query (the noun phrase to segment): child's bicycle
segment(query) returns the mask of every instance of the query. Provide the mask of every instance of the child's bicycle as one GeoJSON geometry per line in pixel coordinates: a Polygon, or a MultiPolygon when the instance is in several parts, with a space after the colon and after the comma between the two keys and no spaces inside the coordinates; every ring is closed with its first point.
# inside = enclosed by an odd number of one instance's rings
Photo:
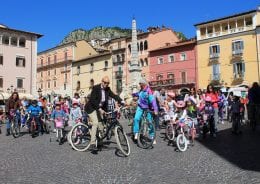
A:
{"type": "Polygon", "coordinates": [[[20,123],[19,119],[17,115],[17,112],[15,110],[11,110],[10,113],[10,117],[9,115],[10,119],[10,121],[11,129],[10,127],[11,133],[12,134],[14,138],[18,138],[20,135],[20,123]]]}
{"type": "MultiPolygon", "coordinates": [[[[56,141],[59,142],[59,146],[60,145],[64,142],[65,138],[64,127],[65,123],[65,119],[61,117],[57,117],[59,118],[56,118],[53,120],[55,124],[56,130],[56,141]]],[[[52,142],[52,138],[50,138],[50,142],[52,142]]]]}
{"type": "Polygon", "coordinates": [[[175,139],[176,135],[176,122],[177,114],[171,114],[165,113],[164,116],[164,120],[166,124],[165,133],[165,139],[169,139],[167,140],[172,141],[175,139]]]}
{"type": "MultiPolygon", "coordinates": [[[[74,124],[76,124],[71,128],[71,129],[67,135],[67,140],[70,145],[72,144],[71,141],[71,137],[75,137],[77,136],[78,133],[79,135],[80,131],[75,131],[73,136],[71,134],[74,126],[75,126],[79,123],[82,123],[82,119],[81,118],[77,118],[79,119],[76,119],[74,124]]],[[[78,142],[79,144],[79,139],[78,142]]]]}

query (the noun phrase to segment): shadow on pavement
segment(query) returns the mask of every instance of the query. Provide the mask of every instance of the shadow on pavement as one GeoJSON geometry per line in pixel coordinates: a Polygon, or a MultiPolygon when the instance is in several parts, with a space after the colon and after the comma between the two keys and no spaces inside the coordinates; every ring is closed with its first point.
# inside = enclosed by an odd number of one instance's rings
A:
{"type": "Polygon", "coordinates": [[[200,143],[220,156],[235,165],[243,169],[247,170],[256,171],[260,171],[260,132],[259,128],[254,132],[248,127],[242,127],[242,135],[235,135],[231,133],[231,128],[219,131],[217,135],[217,138],[213,138],[209,136],[204,140],[200,141],[200,143]]]}

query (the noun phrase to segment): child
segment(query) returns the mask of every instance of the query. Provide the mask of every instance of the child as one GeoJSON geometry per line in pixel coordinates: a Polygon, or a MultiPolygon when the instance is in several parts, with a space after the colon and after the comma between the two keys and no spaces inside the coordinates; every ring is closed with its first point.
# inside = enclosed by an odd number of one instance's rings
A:
{"type": "MultiPolygon", "coordinates": [[[[61,104],[60,102],[56,102],[55,106],[55,110],[52,112],[51,117],[52,120],[58,119],[60,118],[64,121],[66,117],[66,116],[65,112],[61,109],[61,104]]],[[[54,132],[56,132],[56,125],[54,121],[54,132]]]]}
{"type": "MultiPolygon", "coordinates": [[[[35,98],[32,102],[32,103],[26,111],[27,112],[31,115],[30,116],[29,122],[34,118],[36,123],[37,123],[38,131],[39,135],[41,131],[41,135],[43,134],[40,122],[40,118],[38,117],[42,114],[42,110],[41,108],[38,104],[38,102],[35,98]]],[[[30,123],[29,126],[30,128],[30,123]]]]}
{"type": "Polygon", "coordinates": [[[216,137],[215,127],[214,120],[214,112],[215,114],[214,108],[211,102],[211,97],[209,96],[208,95],[205,99],[205,105],[200,109],[200,113],[207,116],[207,121],[209,122],[210,128],[210,134],[214,137],[216,137]]]}
{"type": "Polygon", "coordinates": [[[168,94],[167,92],[167,97],[164,105],[166,109],[166,110],[170,116],[173,116],[177,106],[178,106],[178,105],[174,98],[175,98],[175,93],[171,92],[169,92],[168,94]]]}
{"type": "Polygon", "coordinates": [[[177,104],[177,112],[176,110],[177,115],[177,119],[182,120],[186,119],[187,117],[187,112],[186,108],[185,110],[186,106],[184,101],[178,101],[177,104]]]}
{"type": "Polygon", "coordinates": [[[82,113],[80,108],[79,105],[78,101],[74,100],[73,100],[72,104],[72,108],[70,114],[70,116],[72,121],[72,125],[73,127],[78,119],[82,119],[82,113]]]}
{"type": "Polygon", "coordinates": [[[240,134],[242,133],[240,129],[241,123],[241,117],[240,113],[242,112],[243,106],[240,101],[240,98],[238,96],[234,96],[233,101],[231,105],[232,121],[232,133],[235,134],[240,134]]]}

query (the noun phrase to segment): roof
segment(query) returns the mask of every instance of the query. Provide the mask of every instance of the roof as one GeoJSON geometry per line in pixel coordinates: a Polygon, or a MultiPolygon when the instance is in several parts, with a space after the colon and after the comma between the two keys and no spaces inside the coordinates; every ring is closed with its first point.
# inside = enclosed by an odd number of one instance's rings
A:
{"type": "Polygon", "coordinates": [[[196,42],[196,40],[197,39],[193,38],[188,40],[177,42],[175,43],[177,44],[172,44],[162,47],[149,51],[150,52],[158,51],[160,50],[172,48],[177,47],[188,45],[197,43],[196,42]]]}
{"type": "Polygon", "coordinates": [[[68,42],[70,43],[61,44],[63,45],[58,45],[56,46],[40,52],[36,55],[38,55],[43,54],[56,49],[64,47],[71,45],[75,45],[76,42],[68,42]]]}
{"type": "Polygon", "coordinates": [[[226,16],[221,18],[215,19],[208,21],[203,22],[195,24],[194,26],[197,26],[210,23],[219,21],[235,17],[240,16],[241,16],[252,13],[259,11],[260,10],[252,10],[250,11],[244,12],[236,14],[230,15],[231,16],[226,16]]]}
{"type": "Polygon", "coordinates": [[[73,63],[83,61],[94,58],[102,57],[103,56],[109,55],[112,53],[108,52],[105,52],[105,53],[93,55],[80,59],[73,62],[73,63]]]}
{"type": "Polygon", "coordinates": [[[10,28],[2,24],[1,23],[0,29],[5,30],[13,31],[23,33],[29,34],[37,36],[37,38],[39,38],[43,36],[42,34],[31,32],[19,30],[10,28]]]}

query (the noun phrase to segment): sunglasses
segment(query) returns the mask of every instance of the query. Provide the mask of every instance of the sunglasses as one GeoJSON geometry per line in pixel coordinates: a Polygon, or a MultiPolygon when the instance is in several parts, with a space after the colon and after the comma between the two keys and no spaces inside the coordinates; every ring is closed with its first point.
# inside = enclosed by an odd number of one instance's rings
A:
{"type": "Polygon", "coordinates": [[[108,85],[109,85],[110,82],[101,81],[105,84],[108,85]]]}

